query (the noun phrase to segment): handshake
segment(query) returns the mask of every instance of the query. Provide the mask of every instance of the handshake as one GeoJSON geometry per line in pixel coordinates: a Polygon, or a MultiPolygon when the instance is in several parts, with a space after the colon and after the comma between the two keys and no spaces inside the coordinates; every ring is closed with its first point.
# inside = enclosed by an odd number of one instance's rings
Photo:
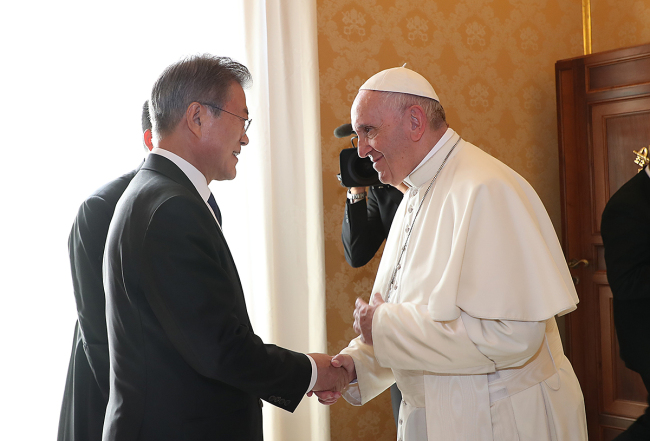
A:
{"type": "MultiPolygon", "coordinates": [[[[314,389],[306,394],[310,397],[315,393],[321,403],[327,405],[334,404],[341,397],[341,393],[351,382],[357,378],[353,359],[349,355],[339,354],[333,357],[323,354],[312,353],[310,354],[317,366],[318,376],[314,389]]],[[[354,320],[353,328],[360,337],[362,342],[369,345],[373,346],[372,331],[372,322],[375,310],[384,303],[381,293],[375,293],[371,298],[370,305],[360,298],[356,300],[353,316],[354,320]]]]}
{"type": "Polygon", "coordinates": [[[326,405],[334,404],[341,396],[341,392],[357,377],[353,360],[349,355],[339,354],[333,357],[326,354],[312,353],[310,355],[315,361],[317,368],[317,381],[312,391],[308,392],[307,396],[311,397],[314,393],[318,398],[320,403],[326,405]]]}

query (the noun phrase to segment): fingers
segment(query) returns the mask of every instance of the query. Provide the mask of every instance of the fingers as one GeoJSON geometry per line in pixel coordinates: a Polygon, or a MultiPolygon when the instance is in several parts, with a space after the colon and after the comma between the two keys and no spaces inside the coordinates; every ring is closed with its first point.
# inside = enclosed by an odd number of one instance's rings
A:
{"type": "Polygon", "coordinates": [[[341,395],[339,392],[324,391],[322,392],[316,392],[315,394],[318,398],[319,403],[326,405],[331,405],[337,402],[341,395]]]}
{"type": "Polygon", "coordinates": [[[360,298],[357,298],[355,302],[355,308],[353,312],[353,319],[354,317],[353,327],[354,331],[359,335],[363,334],[362,333],[361,329],[361,324],[362,318],[367,314],[368,308],[368,304],[360,298]]]}
{"type": "MultiPolygon", "coordinates": [[[[317,392],[322,391],[340,391],[347,387],[351,380],[351,376],[350,372],[342,367],[337,367],[331,364],[332,357],[324,354],[310,354],[317,364],[317,376],[316,383],[314,386],[313,391],[317,392]]],[[[349,362],[346,361],[341,364],[349,366],[349,362]]]]}
{"type": "MultiPolygon", "coordinates": [[[[329,361],[330,365],[328,369],[319,369],[317,383],[313,391],[307,393],[308,398],[316,394],[319,402],[324,405],[333,405],[342,395],[341,391],[348,387],[350,383],[356,378],[356,373],[353,358],[346,354],[339,354],[334,357],[331,357],[329,361]]],[[[309,354],[319,356],[325,354],[309,354]]]]}
{"type": "Polygon", "coordinates": [[[332,358],[331,362],[333,366],[340,366],[344,368],[349,375],[348,380],[348,384],[357,378],[356,373],[355,366],[353,358],[349,355],[345,354],[339,354],[332,358]]]}
{"type": "Polygon", "coordinates": [[[378,291],[371,296],[370,303],[370,305],[375,306],[375,307],[381,304],[385,303],[380,293],[378,291]]]}

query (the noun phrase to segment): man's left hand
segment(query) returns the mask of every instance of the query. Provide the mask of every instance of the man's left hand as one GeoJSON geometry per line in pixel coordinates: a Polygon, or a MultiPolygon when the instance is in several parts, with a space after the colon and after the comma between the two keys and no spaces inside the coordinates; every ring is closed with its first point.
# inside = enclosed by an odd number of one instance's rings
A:
{"type": "Polygon", "coordinates": [[[370,304],[367,303],[360,298],[357,298],[353,315],[354,319],[353,328],[361,337],[361,341],[369,345],[373,345],[372,332],[372,322],[376,308],[384,303],[380,293],[376,293],[371,297],[370,304]]]}

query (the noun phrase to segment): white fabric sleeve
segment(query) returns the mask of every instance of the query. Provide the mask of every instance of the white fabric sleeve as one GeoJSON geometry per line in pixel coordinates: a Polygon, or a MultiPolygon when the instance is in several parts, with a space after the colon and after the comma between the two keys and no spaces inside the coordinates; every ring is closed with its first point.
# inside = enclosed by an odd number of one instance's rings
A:
{"type": "Polygon", "coordinates": [[[461,311],[461,317],[468,335],[479,351],[494,362],[497,370],[502,369],[522,366],[537,353],[544,339],[546,327],[546,321],[523,321],[480,319],[471,316],[461,311]]]}
{"type": "Polygon", "coordinates": [[[458,374],[474,374],[491,373],[500,368],[520,365],[534,355],[541,344],[545,329],[545,322],[522,322],[502,320],[489,320],[474,318],[461,311],[461,316],[455,320],[443,322],[432,320],[427,305],[418,305],[411,303],[394,304],[386,303],[376,308],[372,326],[374,353],[379,365],[395,369],[412,370],[420,370],[437,373],[458,374]]]}
{"type": "Polygon", "coordinates": [[[312,373],[310,383],[306,393],[312,391],[313,387],[314,388],[317,381],[318,373],[316,364],[314,360],[310,355],[306,354],[305,355],[307,356],[311,363],[312,369],[312,373]]]}
{"type": "Polygon", "coordinates": [[[344,399],[353,405],[361,405],[366,403],[391,386],[395,381],[392,370],[389,368],[383,367],[378,364],[374,353],[373,347],[362,342],[359,337],[350,342],[349,346],[341,351],[342,354],[346,354],[351,356],[354,362],[357,379],[356,383],[352,382],[343,394],[344,399]]]}

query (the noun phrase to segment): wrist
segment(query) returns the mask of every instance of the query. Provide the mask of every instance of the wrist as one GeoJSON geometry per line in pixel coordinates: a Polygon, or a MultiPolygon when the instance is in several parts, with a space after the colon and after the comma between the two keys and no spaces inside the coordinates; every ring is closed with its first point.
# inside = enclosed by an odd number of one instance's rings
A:
{"type": "Polygon", "coordinates": [[[360,201],[361,200],[365,199],[367,194],[364,188],[364,192],[359,192],[355,193],[351,191],[355,189],[355,188],[351,189],[348,189],[347,195],[347,199],[348,199],[350,204],[353,204],[360,201]]]}

